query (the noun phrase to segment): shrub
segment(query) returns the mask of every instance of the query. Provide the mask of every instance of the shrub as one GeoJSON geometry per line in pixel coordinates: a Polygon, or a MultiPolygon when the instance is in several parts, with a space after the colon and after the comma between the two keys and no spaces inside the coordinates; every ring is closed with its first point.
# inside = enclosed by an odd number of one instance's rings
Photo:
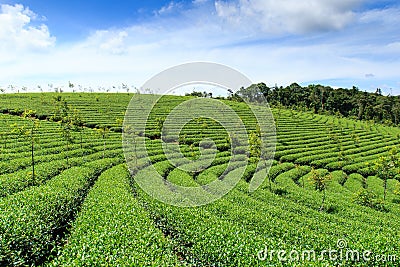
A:
{"type": "Polygon", "coordinates": [[[43,186],[24,191],[0,200],[0,206],[1,212],[0,217],[0,265],[31,265],[40,263],[54,246],[62,231],[66,226],[70,218],[74,216],[80,204],[84,197],[86,191],[94,177],[96,171],[88,168],[84,168],[74,167],[64,172],[43,186]]]}
{"type": "Polygon", "coordinates": [[[363,188],[354,194],[353,198],[353,202],[360,205],[368,207],[374,209],[378,211],[386,212],[388,211],[384,204],[383,200],[378,199],[376,195],[371,191],[363,188]]]}
{"type": "Polygon", "coordinates": [[[44,260],[62,237],[69,222],[76,214],[89,188],[100,173],[114,164],[119,159],[106,159],[87,163],[86,167],[74,167],[65,171],[42,186],[32,188],[4,198],[0,199],[0,210],[2,211],[0,215],[0,265],[4,266],[15,265],[19,266],[24,265],[38,265],[44,260]]]}
{"type": "Polygon", "coordinates": [[[77,220],[73,224],[67,245],[61,249],[61,253],[48,265],[55,266],[104,266],[108,265],[119,266],[147,266],[151,265],[166,266],[177,265],[178,261],[172,250],[172,245],[155,226],[139,202],[130,192],[129,181],[129,173],[123,165],[119,165],[102,173],[98,180],[87,196],[77,220]]]}

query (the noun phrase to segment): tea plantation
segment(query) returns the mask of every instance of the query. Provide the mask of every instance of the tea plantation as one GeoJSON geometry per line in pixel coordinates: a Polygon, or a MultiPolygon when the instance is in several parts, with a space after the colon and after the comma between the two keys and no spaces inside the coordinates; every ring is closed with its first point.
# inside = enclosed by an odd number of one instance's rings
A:
{"type": "MultiPolygon", "coordinates": [[[[176,168],[166,158],[160,137],[160,126],[174,107],[192,97],[164,96],[147,119],[145,132],[138,133],[138,137],[145,141],[147,153],[136,151],[138,169],[128,171],[122,146],[122,122],[132,94],[57,93],[37,93],[33,94],[3,94],[0,99],[0,266],[347,266],[400,266],[400,166],[397,149],[400,145],[400,129],[366,122],[279,108],[272,108],[276,126],[276,152],[268,176],[256,191],[249,193],[249,181],[258,169],[250,157],[248,165],[238,160],[227,169],[231,157],[230,140],[225,130],[215,121],[205,118],[195,118],[183,128],[177,141],[186,159],[197,159],[200,155],[199,142],[206,137],[213,139],[218,152],[209,167],[201,171],[191,172],[176,168]],[[188,187],[208,184],[222,175],[226,177],[244,173],[236,187],[219,200],[207,205],[185,208],[168,205],[151,197],[135,182],[135,178],[147,179],[151,168],[155,168],[165,180],[188,187]]],[[[245,103],[225,101],[240,116],[249,134],[256,131],[255,120],[245,103]]]]}

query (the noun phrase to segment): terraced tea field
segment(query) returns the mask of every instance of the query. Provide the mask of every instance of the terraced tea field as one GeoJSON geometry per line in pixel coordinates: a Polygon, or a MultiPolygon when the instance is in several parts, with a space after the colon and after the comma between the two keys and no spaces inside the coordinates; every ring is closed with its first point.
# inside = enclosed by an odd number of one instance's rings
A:
{"type": "MultiPolygon", "coordinates": [[[[249,193],[249,182],[258,169],[251,159],[237,160],[229,166],[231,157],[230,140],[224,129],[215,121],[206,118],[194,119],[183,127],[177,142],[185,158],[180,165],[193,169],[190,161],[201,157],[199,143],[206,136],[214,141],[217,152],[207,169],[196,171],[187,171],[174,167],[165,155],[159,133],[160,126],[173,108],[190,97],[167,96],[162,98],[147,120],[145,132],[137,133],[137,138],[146,143],[146,150],[135,151],[138,169],[128,171],[122,146],[121,125],[132,94],[1,94],[0,101],[0,261],[0,266],[288,266],[400,266],[400,176],[394,175],[386,180],[387,189],[378,168],[373,168],[380,159],[390,157],[391,149],[400,145],[400,129],[335,117],[282,109],[273,109],[276,126],[276,152],[267,178],[256,191],[249,193]],[[165,179],[177,185],[189,187],[203,186],[218,179],[223,173],[225,178],[244,172],[236,187],[223,197],[210,204],[197,207],[179,207],[168,205],[149,196],[135,181],[148,179],[152,167],[165,179]],[[70,132],[70,140],[61,129],[63,124],[51,120],[55,104],[61,97],[81,115],[85,126],[70,132]],[[363,199],[378,201],[376,205],[360,204],[360,192],[369,192],[374,195],[363,199]],[[326,190],[316,190],[316,186],[310,182],[327,178],[326,190]],[[35,115],[30,118],[20,117],[26,109],[33,110],[35,115]],[[29,132],[36,119],[39,123],[33,134],[29,132]],[[35,170],[32,176],[32,147],[34,151],[35,170]],[[334,250],[335,258],[328,254],[334,250]]],[[[254,117],[244,103],[223,101],[239,115],[249,133],[256,131],[254,117]]]]}

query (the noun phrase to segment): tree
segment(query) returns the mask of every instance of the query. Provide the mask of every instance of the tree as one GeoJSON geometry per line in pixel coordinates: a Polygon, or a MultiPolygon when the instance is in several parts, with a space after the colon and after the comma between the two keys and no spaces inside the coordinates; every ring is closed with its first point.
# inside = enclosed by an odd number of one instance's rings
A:
{"type": "Polygon", "coordinates": [[[212,98],[212,92],[207,93],[206,91],[201,92],[195,91],[191,92],[193,93],[185,93],[185,96],[191,96],[208,98],[212,98]]]}
{"type": "Polygon", "coordinates": [[[68,83],[68,87],[74,92],[75,92],[75,88],[74,90],[75,85],[69,81],[68,83]]]}
{"type": "Polygon", "coordinates": [[[123,119],[119,118],[116,118],[115,120],[117,128],[118,126],[118,131],[121,131],[119,130],[123,131],[123,119]]]}
{"type": "Polygon", "coordinates": [[[135,166],[139,165],[138,164],[138,152],[137,154],[138,143],[137,138],[139,134],[139,132],[135,130],[135,128],[130,125],[126,125],[123,127],[123,131],[126,136],[127,136],[126,140],[128,140],[129,147],[132,143],[133,149],[133,154],[129,154],[130,157],[129,160],[133,158],[135,162],[135,166]]]}
{"type": "Polygon", "coordinates": [[[122,90],[126,91],[129,96],[129,94],[130,89],[127,85],[127,84],[122,83],[122,90]]]}
{"type": "MultiPolygon", "coordinates": [[[[66,157],[67,165],[69,165],[69,158],[68,154],[71,146],[74,142],[72,134],[72,131],[76,131],[77,127],[77,124],[84,124],[80,117],[78,111],[72,112],[70,107],[66,101],[60,96],[54,97],[54,103],[55,109],[53,114],[50,118],[51,121],[55,121],[60,124],[61,134],[62,138],[66,141],[66,157]]],[[[82,146],[82,139],[81,141],[81,148],[82,146]]]]}
{"type": "Polygon", "coordinates": [[[76,132],[79,132],[80,138],[80,148],[83,149],[83,134],[85,122],[84,121],[79,110],[75,109],[74,109],[72,113],[71,120],[72,126],[72,130],[76,132]]]}
{"type": "Polygon", "coordinates": [[[321,110],[324,111],[325,109],[325,88],[322,86],[320,86],[320,100],[321,110]]]}
{"type": "Polygon", "coordinates": [[[309,179],[312,185],[313,184],[315,186],[315,190],[323,193],[323,196],[321,205],[319,209],[321,211],[325,210],[324,209],[325,202],[326,196],[326,190],[330,181],[332,180],[332,175],[329,173],[325,175],[324,175],[313,168],[312,167],[311,173],[309,179]]]}
{"type": "Polygon", "coordinates": [[[156,120],[156,125],[157,135],[160,136],[161,136],[162,132],[163,125],[166,119],[165,117],[157,117],[156,120]]]}
{"type": "Polygon", "coordinates": [[[268,102],[269,98],[269,97],[271,90],[265,83],[261,82],[262,83],[258,83],[257,86],[260,91],[264,96],[267,100],[268,102]]]}
{"type": "Polygon", "coordinates": [[[249,142],[249,154],[250,158],[256,158],[257,161],[260,158],[261,154],[261,148],[262,144],[261,137],[261,131],[259,125],[257,125],[256,129],[257,130],[250,133],[249,142]]]}
{"type": "Polygon", "coordinates": [[[35,146],[34,146],[36,141],[35,137],[35,133],[39,128],[40,124],[38,119],[36,119],[35,115],[35,111],[31,110],[25,110],[22,115],[23,118],[30,121],[30,125],[28,126],[25,125],[19,126],[17,124],[13,124],[12,127],[14,128],[12,132],[22,137],[27,137],[30,139],[31,149],[31,163],[32,171],[31,176],[32,180],[32,184],[35,184],[35,161],[34,154],[35,146]]]}
{"type": "Polygon", "coordinates": [[[358,97],[357,101],[358,107],[358,112],[357,116],[358,120],[361,120],[363,118],[366,108],[368,101],[368,97],[367,93],[363,93],[362,95],[358,97]]]}
{"type": "Polygon", "coordinates": [[[357,204],[371,208],[372,208],[378,211],[387,211],[383,201],[379,199],[378,198],[373,192],[367,189],[363,188],[354,194],[352,201],[357,204]]]}
{"type": "Polygon", "coordinates": [[[387,181],[394,178],[398,175],[400,171],[399,166],[400,168],[400,159],[399,159],[397,147],[392,147],[388,152],[386,156],[382,156],[374,162],[374,164],[373,168],[376,173],[377,177],[378,177],[383,180],[384,194],[384,199],[383,197],[384,202],[386,200],[387,190],[387,181]]]}
{"type": "Polygon", "coordinates": [[[39,126],[39,120],[35,118],[35,112],[31,110],[25,110],[23,114],[23,116],[25,119],[29,119],[31,123],[31,127],[30,128],[26,133],[30,138],[31,144],[31,154],[32,174],[32,180],[34,183],[35,179],[35,166],[34,153],[35,135],[35,131],[38,130],[39,126]]]}
{"type": "Polygon", "coordinates": [[[251,103],[262,103],[264,99],[264,95],[257,84],[254,84],[247,88],[242,87],[237,93],[238,96],[244,100],[251,103]]]}
{"type": "Polygon", "coordinates": [[[399,121],[400,109],[400,105],[399,101],[395,101],[392,106],[391,114],[393,114],[393,118],[395,126],[396,125],[398,125],[399,121]]]}
{"type": "Polygon", "coordinates": [[[310,94],[308,99],[310,104],[309,103],[309,108],[311,108],[313,109],[314,113],[317,113],[319,109],[319,99],[318,94],[319,94],[317,86],[313,85],[309,85],[308,87],[310,91],[310,94]]]}

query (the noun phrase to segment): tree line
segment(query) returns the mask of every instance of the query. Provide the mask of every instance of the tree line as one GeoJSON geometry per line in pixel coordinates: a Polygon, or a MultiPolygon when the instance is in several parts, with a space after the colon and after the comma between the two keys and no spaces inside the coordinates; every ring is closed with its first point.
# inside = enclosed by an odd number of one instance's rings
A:
{"type": "Polygon", "coordinates": [[[228,99],[240,102],[242,98],[260,102],[266,99],[271,107],[284,107],[304,111],[308,110],[315,113],[335,115],[345,117],[361,120],[367,120],[390,125],[399,125],[400,121],[400,96],[383,95],[381,89],[377,88],[376,93],[365,92],[354,86],[350,89],[342,88],[335,89],[329,86],[317,85],[300,86],[299,84],[295,83],[285,87],[281,86],[268,87],[265,83],[254,84],[247,88],[242,88],[236,93],[230,92],[228,99]]]}

